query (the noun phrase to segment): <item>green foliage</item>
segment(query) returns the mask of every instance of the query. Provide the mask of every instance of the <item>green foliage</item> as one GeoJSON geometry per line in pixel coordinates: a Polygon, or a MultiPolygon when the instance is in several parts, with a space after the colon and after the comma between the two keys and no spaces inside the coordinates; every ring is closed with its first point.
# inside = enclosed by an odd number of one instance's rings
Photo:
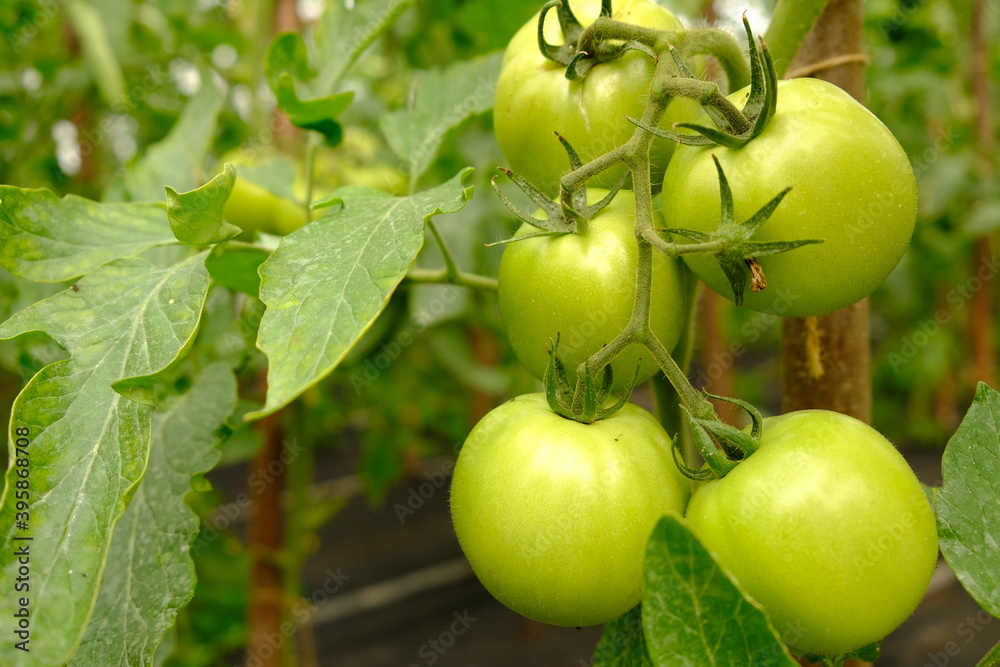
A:
{"type": "Polygon", "coordinates": [[[975,399],[960,427],[948,442],[942,462],[943,485],[934,495],[940,534],[941,551],[965,588],[981,606],[995,616],[1000,616],[1000,574],[996,566],[996,552],[1000,539],[1000,449],[1000,393],[981,383],[978,388],[975,399]]]}
{"type": "Polygon", "coordinates": [[[642,606],[646,645],[654,664],[687,665],[713,664],[766,666],[796,664],[778,638],[777,633],[759,607],[749,601],[680,521],[668,516],[660,520],[651,537],[646,558],[646,585],[642,606]]]}
{"type": "MultiPolygon", "coordinates": [[[[265,439],[256,418],[272,412],[286,434],[311,452],[325,449],[350,462],[364,496],[374,504],[422,457],[454,454],[484,404],[537,388],[506,345],[494,295],[456,284],[418,284],[414,276],[448,266],[488,277],[497,275],[500,252],[483,244],[510,236],[515,223],[486,186],[501,158],[489,116],[502,47],[541,4],[538,0],[375,0],[329,3],[296,32],[275,36],[271,2],[10,1],[0,6],[0,255],[0,420],[11,425],[0,527],[0,586],[12,589],[17,522],[18,428],[29,432],[32,599],[31,654],[0,644],[3,665],[219,665],[237,662],[246,642],[250,552],[233,527],[217,522],[220,501],[203,472],[250,460],[265,439]],[[226,162],[239,163],[239,177],[314,213],[315,220],[285,237],[238,231],[221,216],[234,181],[226,162]],[[444,243],[425,242],[431,219],[444,243]]],[[[872,106],[913,157],[921,191],[921,220],[910,256],[874,298],[880,349],[876,370],[877,419],[897,426],[899,437],[943,442],[946,424],[931,417],[936,388],[964,363],[969,245],[996,225],[1000,188],[978,175],[967,47],[968,2],[924,3],[866,2],[872,106]],[[928,313],[943,305],[953,317],[910,356],[908,346],[928,313]]],[[[742,664],[762,647],[764,664],[789,664],[764,615],[747,600],[678,522],[660,525],[650,548],[647,600],[606,627],[594,664],[628,667],[713,657],[721,664],[742,664]]],[[[978,600],[997,613],[995,573],[983,557],[998,535],[988,503],[998,497],[987,453],[995,450],[994,395],[983,390],[945,457],[945,487],[937,494],[947,557],[978,600]]],[[[743,310],[726,319],[730,339],[746,343],[733,357],[738,395],[756,401],[773,385],[778,322],[743,310]]],[[[348,501],[333,494],[287,516],[312,532],[348,501]]],[[[702,4],[687,0],[677,5],[694,15],[702,4]]],[[[294,545],[283,564],[304,556],[294,545]]],[[[995,68],[1000,42],[990,40],[995,68]]]]}

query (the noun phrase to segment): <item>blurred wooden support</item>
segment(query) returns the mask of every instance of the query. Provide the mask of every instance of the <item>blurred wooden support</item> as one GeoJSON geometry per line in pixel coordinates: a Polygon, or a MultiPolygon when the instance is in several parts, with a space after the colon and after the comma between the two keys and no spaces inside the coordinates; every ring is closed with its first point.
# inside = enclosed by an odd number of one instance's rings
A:
{"type": "Polygon", "coordinates": [[[282,546],[283,516],[282,490],[285,465],[280,463],[284,437],[279,415],[270,415],[258,423],[265,437],[263,446],[252,461],[250,478],[265,482],[262,489],[254,494],[251,509],[248,538],[251,561],[250,569],[247,649],[248,663],[258,667],[281,667],[285,641],[294,641],[294,636],[287,636],[281,632],[283,616],[283,573],[278,557],[282,546]]]}
{"type": "MultiPolygon", "coordinates": [[[[987,13],[989,0],[974,0],[971,19],[972,79],[976,102],[977,121],[976,125],[977,147],[979,155],[978,170],[980,179],[985,183],[996,178],[996,134],[990,75],[989,49],[987,32],[990,21],[987,13]]],[[[997,380],[997,360],[994,346],[995,318],[995,292],[992,271],[989,278],[982,278],[982,288],[973,293],[970,310],[970,335],[972,350],[972,383],[983,381],[995,388],[997,380]]],[[[988,232],[977,240],[973,254],[972,275],[978,274],[995,263],[993,234],[988,232]]]]}
{"type": "Polygon", "coordinates": [[[782,364],[783,412],[806,409],[824,409],[837,411],[867,422],[871,421],[870,347],[870,319],[868,298],[846,308],[824,316],[801,318],[785,318],[782,323],[782,364]]]}
{"type": "MultiPolygon", "coordinates": [[[[870,354],[870,323],[868,299],[840,311],[815,318],[787,318],[783,321],[782,344],[783,411],[813,408],[836,410],[867,422],[871,421],[870,354]]],[[[864,54],[862,0],[831,0],[804,42],[789,69],[795,70],[835,58],[864,54]]],[[[839,86],[861,102],[864,96],[864,62],[860,59],[846,59],[840,64],[817,71],[815,76],[839,86]]]]}
{"type": "MultiPolygon", "coordinates": [[[[698,340],[699,354],[699,365],[703,374],[704,389],[712,394],[729,397],[734,396],[734,368],[736,361],[729,348],[724,330],[724,314],[729,301],[710,289],[701,289],[697,311],[697,331],[701,332],[698,340]]],[[[723,421],[735,425],[739,424],[740,410],[731,403],[712,399],[716,412],[723,421]]]]}

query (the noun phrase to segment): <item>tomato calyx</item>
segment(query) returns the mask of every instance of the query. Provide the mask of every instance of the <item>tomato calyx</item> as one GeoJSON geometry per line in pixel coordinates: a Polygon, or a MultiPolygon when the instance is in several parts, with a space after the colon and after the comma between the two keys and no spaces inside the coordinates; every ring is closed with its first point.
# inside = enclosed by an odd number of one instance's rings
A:
{"type": "MultiPolygon", "coordinates": [[[[491,181],[491,185],[505,206],[518,219],[541,230],[486,245],[490,246],[518,241],[538,236],[555,235],[570,233],[585,233],[590,220],[610,204],[627,179],[630,172],[625,171],[605,197],[591,205],[587,204],[586,190],[582,189],[571,192],[564,191],[558,202],[552,200],[549,196],[526,179],[507,168],[498,167],[498,171],[508,176],[544,213],[545,218],[539,218],[518,206],[507,197],[498,185],[496,175],[491,181]]],[[[563,136],[556,132],[555,134],[567,152],[571,169],[575,170],[582,166],[582,162],[575,150],[563,136]]]]}
{"type": "Polygon", "coordinates": [[[613,371],[610,364],[606,365],[599,371],[595,371],[588,361],[584,363],[584,370],[578,380],[575,388],[570,385],[564,364],[558,356],[559,334],[556,339],[550,341],[546,348],[549,354],[549,363],[544,374],[543,381],[547,401],[553,412],[567,419],[587,424],[610,417],[620,410],[627,402],[640,371],[638,366],[623,395],[613,404],[607,405],[613,386],[613,371]],[[600,372],[600,384],[597,376],[600,372]]]}
{"type": "Polygon", "coordinates": [[[658,57],[654,50],[640,39],[655,43],[660,39],[656,32],[612,20],[612,0],[602,0],[598,21],[609,35],[605,40],[600,38],[581,24],[572,11],[567,0],[549,0],[540,11],[537,32],[538,47],[544,57],[566,67],[566,78],[575,81],[581,81],[596,65],[614,60],[621,57],[630,50],[638,50],[650,56],[655,61],[658,57]],[[544,33],[545,19],[552,8],[557,9],[557,16],[565,42],[561,45],[549,44],[544,33]]]}
{"type": "Polygon", "coordinates": [[[737,428],[718,419],[697,417],[685,408],[685,412],[691,431],[693,439],[707,465],[700,469],[692,469],[685,464],[676,438],[673,449],[674,461],[680,471],[687,477],[696,481],[707,481],[724,477],[741,462],[753,454],[759,447],[763,418],[761,414],[752,404],[738,399],[716,395],[705,392],[706,397],[727,402],[739,406],[749,414],[751,419],[750,432],[737,428]]]}
{"type": "Polygon", "coordinates": [[[742,222],[736,222],[733,195],[723,169],[717,157],[712,155],[719,176],[721,207],[721,220],[717,230],[711,233],[679,228],[667,228],[667,232],[688,238],[700,244],[711,244],[719,246],[711,252],[730,282],[736,305],[743,306],[745,290],[748,284],[753,292],[758,292],[766,288],[766,278],[757,258],[763,256],[785,252],[809,244],[822,243],[821,239],[809,239],[785,241],[754,241],[753,237],[761,226],[768,220],[791,188],[787,187],[776,195],[749,218],[742,222]]]}
{"type": "MultiPolygon", "coordinates": [[[[717,128],[688,123],[678,123],[674,127],[692,130],[698,134],[682,133],[651,126],[633,118],[628,118],[632,123],[656,136],[683,144],[699,146],[718,145],[734,148],[740,148],[762,133],[776,111],[777,101],[777,77],[771,56],[762,38],[759,51],[745,13],[743,19],[747,35],[751,77],[750,92],[743,109],[738,109],[723,96],[717,95],[705,98],[699,94],[697,99],[717,128]]],[[[688,79],[697,79],[674,49],[670,51],[681,77],[688,79]]],[[[677,94],[685,94],[685,87],[678,86],[677,94]]],[[[701,89],[693,89],[696,94],[701,89]]]]}

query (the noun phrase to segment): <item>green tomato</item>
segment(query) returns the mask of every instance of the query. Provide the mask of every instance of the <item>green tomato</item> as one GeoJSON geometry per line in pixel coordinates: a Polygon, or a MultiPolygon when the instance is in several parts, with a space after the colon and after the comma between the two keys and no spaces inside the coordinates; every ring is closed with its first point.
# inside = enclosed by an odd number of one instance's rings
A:
{"type": "MultiPolygon", "coordinates": [[[[663,194],[665,226],[710,232],[717,228],[721,209],[718,176],[711,155],[717,155],[732,189],[737,221],[745,220],[788,185],[793,187],[758,233],[759,241],[823,239],[824,243],[759,258],[769,287],[758,293],[747,290],[744,303],[752,309],[784,316],[820,315],[843,308],[866,297],[880,285],[900,260],[912,235],[916,213],[916,184],[908,158],[889,130],[877,118],[840,88],[816,79],[796,79],[778,82],[777,112],[760,135],[741,148],[679,146],[665,176],[663,194]]],[[[732,299],[734,294],[719,264],[708,254],[685,254],[685,260],[697,276],[717,292],[732,299]]],[[[729,97],[740,106],[749,92],[746,88],[729,97]]]]}
{"type": "MultiPolygon", "coordinates": [[[[585,233],[535,237],[507,244],[499,268],[499,305],[513,349],[530,372],[541,380],[549,361],[546,345],[560,335],[559,355],[573,381],[575,368],[620,333],[630,320],[634,302],[638,251],[634,231],[635,201],[632,191],[621,190],[607,207],[595,216],[585,233]]],[[[686,323],[685,273],[681,262],[654,252],[650,322],[653,332],[668,350],[673,349],[686,323]]],[[[659,368],[647,349],[633,343],[611,362],[616,389],[621,389],[631,380],[641,358],[638,382],[648,380],[659,368]]],[[[592,204],[608,194],[604,190],[590,189],[587,197],[592,204]]],[[[514,236],[531,233],[539,230],[525,223],[514,236]]]]}
{"type": "Polygon", "coordinates": [[[232,191],[224,207],[223,214],[226,220],[249,232],[258,231],[278,235],[287,235],[305,224],[305,214],[302,206],[288,199],[278,196],[263,188],[238,176],[232,191]]]}
{"type": "Polygon", "coordinates": [[[670,439],[653,415],[629,403],[611,417],[588,425],[565,419],[550,410],[543,394],[522,395],[492,410],[473,428],[458,457],[451,486],[451,513],[458,540],[476,575],[491,594],[514,611],[538,621],[565,626],[584,626],[605,623],[639,603],[643,587],[643,561],[647,542],[658,519],[666,513],[681,514],[691,486],[673,463],[670,439]]]}
{"type": "MultiPolygon", "coordinates": [[[[565,78],[565,67],[544,57],[537,46],[537,14],[514,35],[506,50],[496,90],[494,109],[495,130],[500,147],[511,169],[553,196],[558,193],[559,179],[571,170],[567,154],[553,132],[558,132],[569,141],[585,163],[626,142],[636,129],[625,117],[642,118],[655,65],[648,55],[633,50],[618,59],[595,66],[582,81],[574,82],[565,78]]],[[[683,30],[680,21],[671,13],[651,0],[615,0],[612,19],[668,32],[683,30]]],[[[666,128],[679,121],[692,120],[700,115],[701,108],[691,100],[679,99],[672,102],[660,125],[666,128]]],[[[673,142],[657,141],[651,152],[653,182],[658,184],[673,151],[673,142]]],[[[600,15],[600,0],[570,0],[570,7],[582,25],[589,25],[600,15]]],[[[555,10],[546,14],[545,33],[549,44],[560,44],[564,41],[555,10]]],[[[591,186],[609,188],[624,174],[625,167],[620,165],[591,180],[591,186]]]]}
{"type": "Polygon", "coordinates": [[[852,651],[877,641],[896,628],[914,611],[925,592],[937,561],[937,534],[933,511],[913,472],[891,443],[867,424],[838,413],[808,409],[765,420],[759,449],[724,477],[697,487],[687,510],[687,525],[750,596],[761,603],[788,645],[801,652],[832,655],[852,651]]]}

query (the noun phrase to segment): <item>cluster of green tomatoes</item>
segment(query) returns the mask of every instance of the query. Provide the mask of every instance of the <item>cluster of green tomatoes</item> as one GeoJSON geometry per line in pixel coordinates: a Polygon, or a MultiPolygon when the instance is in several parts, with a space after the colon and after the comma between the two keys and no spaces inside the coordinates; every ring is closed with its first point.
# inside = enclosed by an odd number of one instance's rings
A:
{"type": "MultiPolygon", "coordinates": [[[[937,533],[932,509],[913,472],[891,443],[865,423],[837,413],[811,409],[762,420],[757,449],[721,478],[695,482],[681,473],[672,454],[672,439],[653,415],[630,403],[608,417],[587,424],[555,414],[543,393],[520,396],[494,409],[476,425],[461,450],[452,482],[451,507],[456,535],[476,575],[498,600],[526,617],[561,626],[603,624],[632,609],[642,599],[644,554],[653,526],[665,513],[679,516],[743,590],[761,604],[784,641],[797,652],[830,655],[846,653],[880,640],[913,612],[925,591],[937,561],[937,533]]],[[[730,180],[736,219],[748,219],[785,187],[791,187],[755,240],[820,239],[824,242],[759,259],[769,288],[746,293],[746,307],[785,316],[814,316],[840,309],[868,296],[899,262],[913,232],[917,192],[909,161],[887,127],[841,89],[814,79],[780,81],[776,107],[764,131],[741,147],[679,145],[656,139],[651,152],[652,181],[661,189],[654,227],[710,233],[720,225],[720,183],[713,155],[730,180]]],[[[541,380],[550,361],[546,345],[558,336],[560,357],[569,370],[600,350],[629,323],[636,295],[637,246],[634,193],[623,188],[581,233],[537,235],[506,245],[499,273],[499,303],[513,349],[527,368],[541,380]]],[[[513,38],[504,59],[495,102],[495,133],[513,172],[554,196],[570,163],[553,130],[564,136],[585,163],[626,142],[636,129],[625,117],[641,118],[654,69],[650,54],[636,50],[594,67],[583,80],[573,81],[539,50],[537,15],[513,38]]],[[[706,253],[671,256],[654,250],[649,326],[663,346],[671,350],[687,326],[690,275],[731,299],[734,291],[715,257],[706,253]]],[[[664,31],[682,31],[679,20],[651,0],[619,0],[612,19],[664,31]]],[[[660,371],[642,345],[632,344],[611,362],[617,390],[638,370],[638,382],[660,371]]],[[[589,183],[588,201],[600,200],[622,173],[611,169],[589,183]]],[[[674,100],[660,127],[695,118],[690,100],[674,100]]],[[[583,26],[597,19],[599,1],[568,3],[583,26]]],[[[552,11],[543,32],[547,42],[559,42],[561,28],[552,11]]],[[[748,98],[747,89],[728,95],[737,106],[748,98]]],[[[661,231],[671,243],[686,239],[661,231]]]]}

